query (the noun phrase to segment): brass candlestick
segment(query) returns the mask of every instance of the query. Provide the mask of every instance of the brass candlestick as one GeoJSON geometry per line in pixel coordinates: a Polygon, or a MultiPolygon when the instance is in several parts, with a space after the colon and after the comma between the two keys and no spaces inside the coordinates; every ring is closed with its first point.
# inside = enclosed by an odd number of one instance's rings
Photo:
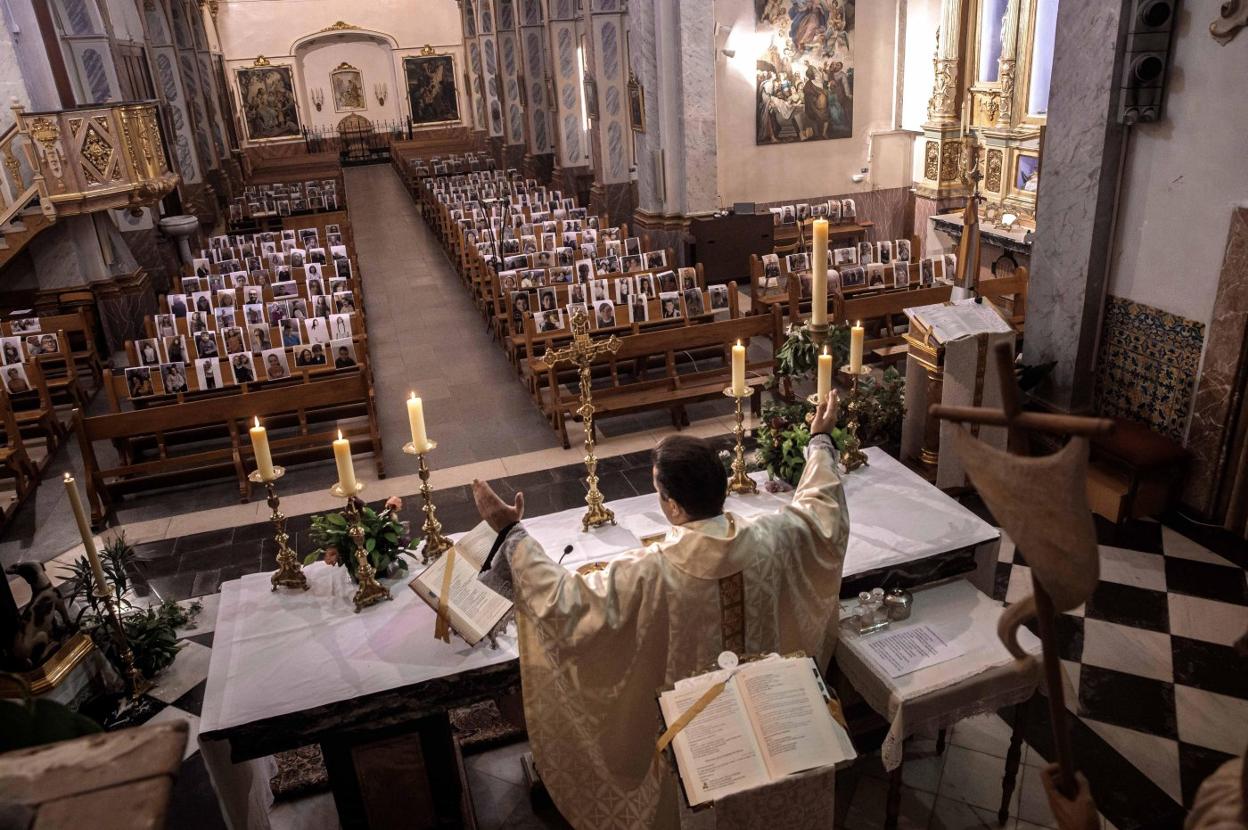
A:
{"type": "Polygon", "coordinates": [[[604,341],[594,342],[589,336],[589,323],[587,314],[579,308],[573,316],[570,324],[573,340],[571,345],[554,350],[548,349],[542,358],[543,362],[552,367],[565,362],[570,362],[578,367],[580,384],[580,405],[577,411],[583,421],[585,433],[585,457],[587,494],[585,498],[588,509],[582,520],[582,532],[608,523],[615,524],[614,512],[604,507],[604,498],[598,487],[596,471],[597,460],[594,454],[595,445],[593,419],[594,409],[592,400],[591,377],[592,360],[607,352],[614,354],[620,347],[620,339],[613,335],[604,341]]]}
{"type": "Polygon", "coordinates": [[[854,373],[850,365],[841,366],[841,371],[851,377],[851,391],[847,406],[849,417],[847,424],[847,436],[841,460],[845,470],[848,473],[868,464],[867,456],[862,450],[858,434],[859,426],[858,415],[861,404],[861,400],[858,394],[860,378],[870,373],[869,367],[861,366],[858,372],[854,373]]]}
{"type": "Polygon", "coordinates": [[[832,327],[829,323],[818,324],[808,321],[806,325],[812,341],[820,351],[826,345],[832,327]]]}
{"type": "Polygon", "coordinates": [[[346,499],[346,507],[344,513],[348,526],[348,532],[355,547],[357,590],[353,597],[353,601],[356,613],[380,601],[392,599],[389,589],[379,583],[375,577],[375,570],[369,561],[365,540],[365,531],[361,521],[360,507],[362,503],[357,496],[364,488],[363,482],[356,482],[354,493],[347,493],[338,482],[331,489],[331,494],[337,497],[346,499]]]}
{"type": "Polygon", "coordinates": [[[422,548],[422,564],[428,565],[454,544],[442,534],[442,527],[436,516],[436,509],[432,499],[432,489],[429,484],[430,471],[426,463],[426,455],[438,446],[435,442],[429,441],[423,451],[416,448],[413,442],[408,442],[403,448],[404,453],[417,455],[419,462],[419,476],[422,482],[420,492],[422,499],[422,508],[425,518],[422,528],[425,536],[422,548]]]}
{"type": "Polygon", "coordinates": [[[743,401],[753,393],[747,388],[745,394],[740,395],[730,386],[723,390],[724,395],[734,399],[735,405],[735,426],[734,430],[735,442],[734,457],[731,465],[732,475],[727,486],[728,493],[747,494],[757,493],[757,483],[747,474],[744,453],[744,424],[743,401]]]}
{"type": "Polygon", "coordinates": [[[114,640],[124,667],[126,683],[132,700],[136,700],[155,685],[146,679],[136,666],[133,652],[129,644],[119,613],[119,602],[114,589],[97,584],[94,590],[95,597],[103,602],[108,613],[114,632],[114,640]]]}
{"type": "Polygon", "coordinates": [[[280,511],[280,500],[276,491],[276,481],[285,475],[284,467],[273,466],[273,479],[265,480],[258,469],[249,474],[248,479],[253,483],[263,484],[267,493],[267,503],[271,510],[270,520],[275,528],[274,540],[277,546],[276,561],[278,568],[271,577],[271,590],[276,591],[278,587],[296,588],[307,591],[309,586],[296,554],[288,546],[289,537],[286,531],[286,517],[280,511]]]}

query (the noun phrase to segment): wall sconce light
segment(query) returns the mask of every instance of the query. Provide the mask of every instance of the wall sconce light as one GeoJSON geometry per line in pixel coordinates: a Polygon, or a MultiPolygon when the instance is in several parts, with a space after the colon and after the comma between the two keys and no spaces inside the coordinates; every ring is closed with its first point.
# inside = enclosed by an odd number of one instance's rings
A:
{"type": "Polygon", "coordinates": [[[384,106],[388,93],[388,87],[385,82],[374,84],[374,93],[379,105],[384,106]]]}
{"type": "Polygon", "coordinates": [[[311,90],[311,99],[318,113],[322,110],[324,103],[324,96],[323,89],[319,88],[311,90]]]}

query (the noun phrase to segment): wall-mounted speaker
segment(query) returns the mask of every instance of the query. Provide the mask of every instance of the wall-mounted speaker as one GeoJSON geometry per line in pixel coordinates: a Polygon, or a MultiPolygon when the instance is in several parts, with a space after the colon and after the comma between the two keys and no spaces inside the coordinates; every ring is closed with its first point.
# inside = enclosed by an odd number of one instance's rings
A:
{"type": "Polygon", "coordinates": [[[1178,0],[1132,0],[1120,86],[1118,122],[1128,124],[1158,121],[1162,118],[1166,83],[1169,72],[1173,36],[1179,4],[1178,0]]]}

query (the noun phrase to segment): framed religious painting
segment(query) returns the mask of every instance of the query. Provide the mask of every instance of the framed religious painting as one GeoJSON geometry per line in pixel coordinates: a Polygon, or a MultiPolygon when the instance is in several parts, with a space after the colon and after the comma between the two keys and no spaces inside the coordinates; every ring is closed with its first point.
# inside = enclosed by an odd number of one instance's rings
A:
{"type": "Polygon", "coordinates": [[[368,103],[365,95],[362,74],[359,69],[343,61],[330,75],[334,104],[336,112],[347,112],[367,109],[368,103]]]}
{"type": "Polygon", "coordinates": [[[454,61],[452,55],[423,55],[404,58],[404,69],[412,121],[414,126],[423,126],[456,122],[460,120],[454,61]]]}
{"type": "Polygon", "coordinates": [[[628,108],[630,127],[634,132],[645,133],[644,87],[630,71],[630,77],[628,85],[628,108]]]}
{"type": "Polygon", "coordinates": [[[855,64],[853,47],[857,0],[840,0],[836,3],[814,2],[767,2],[755,0],[756,32],[766,36],[767,47],[758,56],[756,63],[756,143],[761,145],[847,138],[852,135],[855,64]]]}
{"type": "Polygon", "coordinates": [[[585,98],[586,117],[591,120],[598,120],[599,116],[598,101],[598,95],[596,81],[593,76],[586,73],[583,80],[583,87],[585,98]]]}
{"type": "Polygon", "coordinates": [[[236,77],[248,140],[253,142],[272,141],[301,136],[301,127],[294,88],[292,67],[283,65],[276,66],[262,65],[236,69],[236,77]]]}

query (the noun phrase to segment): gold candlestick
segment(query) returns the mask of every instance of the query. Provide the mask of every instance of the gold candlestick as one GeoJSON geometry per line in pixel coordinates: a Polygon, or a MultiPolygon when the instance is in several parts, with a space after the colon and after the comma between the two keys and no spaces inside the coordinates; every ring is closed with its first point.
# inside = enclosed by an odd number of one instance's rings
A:
{"type": "Polygon", "coordinates": [[[422,564],[428,565],[454,544],[442,534],[442,527],[435,514],[436,509],[432,499],[432,489],[429,484],[430,471],[426,463],[426,454],[437,447],[436,442],[430,441],[423,452],[417,449],[412,441],[403,446],[404,453],[417,455],[419,462],[419,476],[422,482],[420,492],[422,499],[422,508],[425,518],[422,528],[425,536],[422,548],[422,564]]]}
{"type": "Polygon", "coordinates": [[[730,385],[722,391],[724,395],[734,399],[735,405],[735,426],[734,430],[735,442],[734,456],[731,466],[732,474],[727,486],[728,493],[747,494],[757,493],[757,483],[747,474],[744,453],[744,422],[743,401],[752,394],[748,389],[744,395],[737,395],[730,385]]]}
{"type": "Polygon", "coordinates": [[[341,483],[335,483],[331,489],[331,494],[337,497],[347,499],[344,515],[348,525],[348,532],[355,547],[357,590],[353,597],[353,601],[356,613],[380,601],[392,599],[389,589],[379,583],[375,577],[375,570],[369,561],[365,540],[365,530],[361,522],[360,501],[357,496],[364,488],[363,482],[356,482],[354,493],[349,493],[342,488],[341,483]]]}
{"type": "Polygon", "coordinates": [[[840,371],[851,377],[851,391],[847,406],[849,417],[846,428],[847,434],[845,445],[845,450],[842,454],[841,462],[847,473],[869,464],[866,454],[862,451],[858,433],[859,426],[858,415],[861,403],[858,393],[860,379],[870,374],[870,367],[862,366],[857,373],[853,372],[851,366],[847,364],[841,367],[840,371]]]}
{"type": "Polygon", "coordinates": [[[278,568],[271,577],[271,590],[275,591],[280,587],[296,588],[307,591],[309,586],[296,554],[288,546],[289,537],[286,531],[286,517],[280,511],[280,500],[276,491],[276,481],[285,475],[284,467],[273,466],[273,480],[262,479],[259,469],[248,475],[249,481],[264,485],[267,493],[267,503],[271,510],[270,520],[275,528],[274,540],[277,546],[276,561],[278,568]]]}
{"type": "Polygon", "coordinates": [[[589,323],[587,314],[579,309],[574,314],[570,323],[573,340],[571,345],[554,350],[548,349],[543,356],[542,361],[552,367],[565,362],[570,362],[578,367],[580,384],[580,405],[576,413],[582,417],[585,433],[585,457],[587,494],[585,498],[588,509],[582,520],[582,532],[608,523],[615,524],[614,513],[603,505],[605,500],[599,489],[596,471],[597,460],[594,454],[595,443],[593,420],[594,408],[592,400],[591,377],[592,362],[596,357],[607,352],[614,354],[622,343],[614,334],[604,341],[594,342],[589,336],[589,323]]]}
{"type": "Polygon", "coordinates": [[[114,632],[114,640],[124,667],[125,678],[132,700],[136,700],[155,685],[145,678],[136,666],[133,652],[129,644],[118,610],[119,602],[113,589],[106,586],[97,584],[94,589],[94,596],[102,601],[108,613],[114,632]]]}
{"type": "Polygon", "coordinates": [[[806,325],[812,341],[816,346],[820,351],[828,340],[831,329],[831,324],[826,323],[822,324],[818,324],[808,321],[806,325]]]}

